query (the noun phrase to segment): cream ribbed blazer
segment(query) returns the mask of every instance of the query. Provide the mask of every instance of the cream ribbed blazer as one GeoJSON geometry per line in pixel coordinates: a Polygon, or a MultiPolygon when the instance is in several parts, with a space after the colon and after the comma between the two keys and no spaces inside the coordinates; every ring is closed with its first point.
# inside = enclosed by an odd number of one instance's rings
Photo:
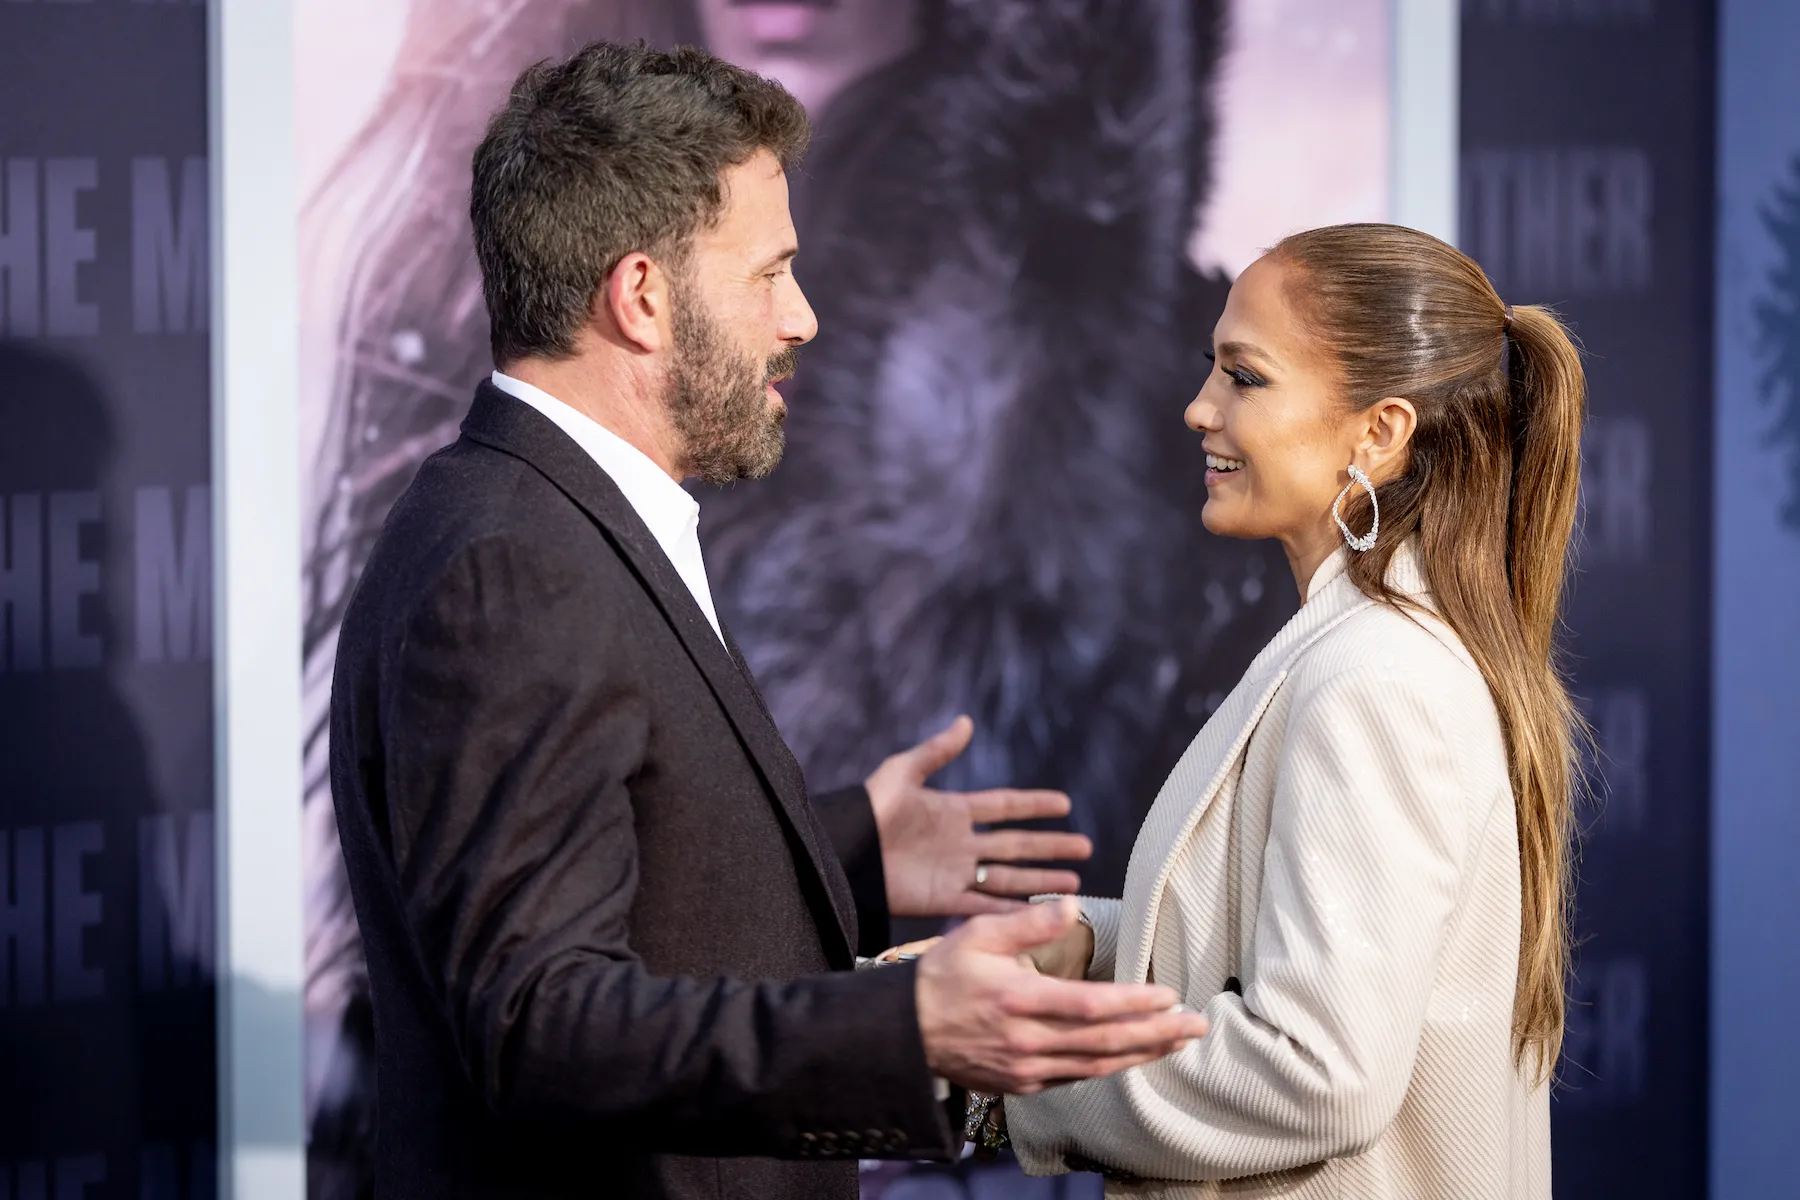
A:
{"type": "MultiPolygon", "coordinates": [[[[1121,900],[1083,900],[1096,937],[1090,978],[1167,983],[1210,1018],[1212,1032],[1176,1055],[1117,1075],[1005,1100],[1012,1143],[1028,1173],[1061,1173],[1071,1153],[1139,1177],[1139,1182],[1108,1181],[1107,1195],[1182,1198],[1215,1196],[1536,1200],[1550,1195],[1548,1093],[1515,1069],[1511,1030],[1520,934],[1520,881],[1514,809],[1499,718],[1481,674],[1448,626],[1371,602],[1348,578],[1342,549],[1316,572],[1301,610],[1263,651],[1185,753],[1158,795],[1135,844],[1121,900]]],[[[1410,545],[1396,554],[1389,581],[1428,605],[1423,573],[1410,545]]]]}

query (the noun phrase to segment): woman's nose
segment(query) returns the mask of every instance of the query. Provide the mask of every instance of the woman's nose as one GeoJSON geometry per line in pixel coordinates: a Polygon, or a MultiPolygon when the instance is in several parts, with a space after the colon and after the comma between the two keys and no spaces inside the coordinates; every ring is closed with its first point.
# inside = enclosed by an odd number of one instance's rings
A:
{"type": "Polygon", "coordinates": [[[1185,422],[1189,428],[1197,432],[1215,431],[1221,427],[1218,410],[1207,398],[1204,389],[1186,408],[1184,416],[1185,422]]]}

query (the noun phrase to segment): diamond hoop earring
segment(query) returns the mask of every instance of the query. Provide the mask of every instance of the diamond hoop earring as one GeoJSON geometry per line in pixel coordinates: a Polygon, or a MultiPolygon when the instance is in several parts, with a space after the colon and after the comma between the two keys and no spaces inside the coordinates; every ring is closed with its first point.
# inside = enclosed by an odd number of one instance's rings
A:
{"type": "Polygon", "coordinates": [[[1374,547],[1379,530],[1379,506],[1376,492],[1367,475],[1353,463],[1348,468],[1350,481],[1333,501],[1332,514],[1348,547],[1359,552],[1366,552],[1374,547]],[[1340,515],[1340,505],[1352,487],[1361,485],[1368,493],[1372,505],[1373,517],[1371,528],[1367,534],[1360,537],[1353,535],[1340,515]]]}

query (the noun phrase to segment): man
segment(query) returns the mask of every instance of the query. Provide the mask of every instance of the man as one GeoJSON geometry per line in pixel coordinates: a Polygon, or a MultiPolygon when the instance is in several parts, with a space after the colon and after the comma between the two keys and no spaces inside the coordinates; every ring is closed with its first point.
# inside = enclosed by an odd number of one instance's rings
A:
{"type": "MultiPolygon", "coordinates": [[[[875,856],[868,809],[819,814],[712,605],[684,477],[723,481],[766,474],[781,456],[783,404],[775,390],[816,325],[790,270],[796,248],[785,183],[809,136],[804,112],[781,88],[705,54],[601,45],[523,75],[476,154],[471,214],[499,372],[478,392],[459,441],[424,464],[377,540],[342,627],[332,705],[331,766],[340,837],[371,973],[380,1118],[376,1189],[383,1197],[697,1196],[854,1197],[857,1157],[953,1156],[959,1144],[942,1083],[1019,1093],[1148,1061],[1205,1032],[1167,989],[1064,982],[1040,977],[1017,956],[1065,930],[1074,914],[1063,904],[973,918],[912,966],[851,972],[863,917],[885,921],[881,895],[922,912],[969,904],[968,886],[1013,891],[980,866],[951,881],[935,874],[956,836],[922,804],[882,822],[875,856]],[[847,877],[832,842],[850,848],[856,878],[847,877]],[[871,887],[878,863],[896,879],[871,887]]],[[[1049,844],[1009,832],[987,857],[1024,858],[1049,844]]],[[[923,758],[954,753],[969,733],[961,724],[923,758]]]]}

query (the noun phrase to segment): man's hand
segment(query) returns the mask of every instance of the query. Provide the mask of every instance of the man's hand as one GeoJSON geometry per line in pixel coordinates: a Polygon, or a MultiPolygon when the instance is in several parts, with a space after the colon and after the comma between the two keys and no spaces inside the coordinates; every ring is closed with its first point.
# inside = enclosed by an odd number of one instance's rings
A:
{"type": "Polygon", "coordinates": [[[1016,830],[977,832],[976,825],[1066,815],[1071,807],[1067,795],[1052,791],[998,790],[970,793],[942,792],[927,787],[925,781],[965,751],[973,734],[973,722],[965,715],[933,737],[884,761],[865,782],[879,833],[890,914],[917,917],[958,916],[1007,911],[1021,902],[1004,898],[1079,890],[1079,878],[1074,872],[1013,867],[1002,864],[1024,861],[1073,861],[1085,859],[1093,852],[1090,841],[1080,834],[1016,830]]]}
{"type": "Polygon", "coordinates": [[[1177,994],[1163,986],[1076,982],[1047,978],[1019,959],[1027,950],[1059,937],[1076,918],[1076,902],[1066,898],[1008,914],[977,917],[959,927],[918,961],[916,1003],[927,1062],[933,1073],[972,1090],[1027,1095],[1058,1083],[1104,1075],[1158,1059],[1208,1032],[1205,1017],[1177,1005],[1177,994]]]}

